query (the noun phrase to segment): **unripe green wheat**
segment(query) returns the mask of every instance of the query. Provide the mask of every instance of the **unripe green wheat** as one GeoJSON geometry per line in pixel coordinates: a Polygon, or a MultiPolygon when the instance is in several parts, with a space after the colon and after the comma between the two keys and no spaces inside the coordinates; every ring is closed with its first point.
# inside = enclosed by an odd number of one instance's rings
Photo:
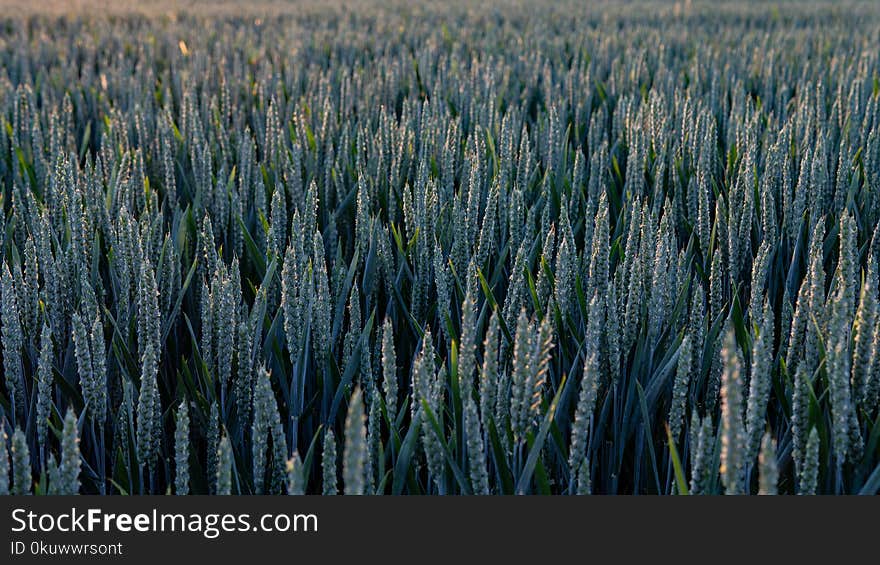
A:
{"type": "Polygon", "coordinates": [[[264,490],[267,455],[269,444],[268,440],[272,429],[272,411],[277,409],[277,407],[268,372],[265,368],[261,367],[258,371],[254,394],[254,409],[251,439],[252,443],[253,475],[254,489],[257,494],[263,494],[264,490]]]}
{"type": "Polygon", "coordinates": [[[247,314],[247,307],[244,303],[240,305],[241,312],[238,322],[238,334],[236,342],[237,352],[236,351],[237,374],[234,380],[234,391],[238,413],[242,427],[247,428],[250,424],[250,418],[253,406],[254,378],[254,371],[252,351],[253,334],[250,321],[247,314]]]}
{"type": "Polygon", "coordinates": [[[732,328],[725,330],[724,344],[722,350],[723,368],[721,390],[722,405],[721,428],[722,443],[720,471],[726,494],[743,494],[742,473],[744,461],[745,433],[742,420],[743,410],[741,364],[734,332],[732,328]]]}
{"type": "Polygon", "coordinates": [[[325,360],[331,345],[330,341],[331,323],[330,313],[332,309],[327,270],[324,252],[324,243],[320,233],[316,231],[314,235],[312,253],[314,288],[314,306],[312,312],[312,327],[314,334],[314,352],[319,365],[325,360]]]}
{"type": "Polygon", "coordinates": [[[382,343],[383,390],[385,397],[385,402],[388,419],[394,426],[397,416],[398,388],[397,373],[397,363],[394,342],[393,327],[390,319],[386,318],[383,324],[382,343]]]}
{"type": "Polygon", "coordinates": [[[157,382],[158,366],[152,342],[147,342],[143,356],[141,376],[141,384],[139,392],[137,410],[137,458],[140,466],[146,465],[151,472],[156,468],[159,452],[159,444],[162,431],[160,419],[161,409],[157,382]]]}
{"type": "Polygon", "coordinates": [[[0,307],[0,325],[2,341],[3,367],[7,394],[12,405],[11,416],[13,423],[25,413],[25,397],[23,388],[25,385],[22,362],[21,351],[23,343],[23,335],[20,323],[18,303],[13,279],[9,267],[4,261],[0,285],[2,297],[2,307],[0,307]]]}
{"type": "Polygon", "coordinates": [[[600,33],[592,17],[568,19],[564,9],[543,10],[522,27],[523,9],[506,5],[499,24],[472,33],[489,6],[456,7],[461,35],[450,45],[439,25],[441,10],[421,1],[419,16],[398,30],[399,13],[372,6],[363,18],[338,18],[338,1],[306,15],[286,8],[259,26],[241,16],[201,19],[210,41],[189,29],[191,20],[78,18],[8,17],[40,42],[7,41],[0,54],[0,332],[0,396],[22,476],[12,490],[70,492],[71,433],[52,429],[75,407],[84,492],[304,493],[325,454],[335,491],[343,468],[354,473],[345,491],[411,493],[504,493],[519,483],[555,493],[670,491],[672,473],[651,473],[654,456],[665,463],[664,419],[685,462],[693,493],[871,491],[875,423],[880,405],[880,197],[880,124],[875,3],[841,0],[840,18],[816,2],[780,8],[779,34],[744,23],[766,19],[770,9],[740,2],[714,17],[677,18],[660,9],[652,26],[634,25],[638,9],[623,4],[604,16],[618,33],[600,33]],[[339,413],[354,388],[358,409],[343,439],[339,413]],[[355,454],[349,466],[327,445],[304,454],[316,439],[355,454]],[[562,398],[556,414],[545,414],[549,394],[562,398]],[[145,46],[134,54],[117,48],[124,42],[145,46]],[[165,420],[161,398],[174,404],[165,420]],[[642,407],[634,383],[645,387],[642,407]]]}
{"type": "Polygon", "coordinates": [[[338,491],[337,464],[337,450],[335,436],[332,430],[326,429],[324,436],[322,456],[323,486],[323,495],[336,495],[338,491]]]}
{"type": "Polygon", "coordinates": [[[714,473],[713,462],[713,456],[716,440],[711,419],[712,417],[708,416],[702,419],[696,443],[692,448],[695,453],[691,476],[690,492],[695,495],[706,494],[712,494],[709,490],[709,485],[717,475],[714,473]]]}
{"type": "Polygon", "coordinates": [[[855,415],[855,407],[852,401],[852,393],[850,380],[851,370],[851,356],[849,349],[851,317],[848,312],[851,306],[848,302],[847,293],[842,281],[831,307],[832,312],[829,327],[830,334],[826,346],[826,366],[831,409],[831,429],[837,466],[842,466],[849,456],[852,448],[859,449],[862,440],[857,427],[853,431],[852,426],[855,415]]]}
{"type": "Polygon", "coordinates": [[[343,474],[344,494],[349,495],[361,495],[366,494],[366,468],[367,452],[365,418],[362,391],[356,387],[351,396],[348,412],[345,424],[345,444],[343,458],[343,474]]]}
{"type": "Polygon", "coordinates": [[[92,370],[95,381],[95,401],[94,408],[95,420],[102,425],[107,420],[108,410],[107,376],[106,355],[102,320],[100,314],[96,314],[91,328],[91,332],[89,338],[92,361],[92,370]]]}
{"type": "MultiPolygon", "coordinates": [[[[300,268],[293,246],[288,246],[284,255],[281,277],[282,299],[282,306],[284,317],[284,327],[288,351],[292,365],[296,365],[299,361],[300,349],[300,337],[302,330],[301,307],[299,294],[300,286],[300,268]]],[[[298,221],[298,217],[294,217],[294,222],[298,221]]]]}
{"type": "Polygon", "coordinates": [[[284,429],[282,425],[278,406],[273,397],[272,407],[270,412],[272,448],[272,461],[269,494],[281,494],[285,488],[286,478],[286,462],[289,458],[290,454],[288,449],[287,440],[284,429]]]}
{"type": "Polygon", "coordinates": [[[177,413],[174,437],[175,477],[175,494],[180,495],[185,495],[189,493],[189,464],[190,442],[190,423],[187,402],[183,400],[177,413]]]}
{"type": "Polygon", "coordinates": [[[467,439],[467,450],[471,484],[474,494],[489,495],[489,482],[482,430],[480,424],[476,404],[468,391],[463,401],[464,421],[467,439]]]}
{"type": "Polygon", "coordinates": [[[880,316],[878,316],[873,327],[870,362],[870,371],[866,379],[862,400],[862,404],[868,407],[868,411],[872,416],[877,413],[878,408],[880,404],[880,316]]]}
{"type": "Polygon", "coordinates": [[[683,339],[679,350],[676,375],[674,381],[671,404],[668,419],[673,439],[679,438],[684,422],[691,377],[693,358],[692,347],[690,336],[686,335],[683,339]]]}
{"type": "Polygon", "coordinates": [[[63,495],[73,495],[79,493],[80,485],[80,457],[79,440],[77,430],[77,420],[72,408],[68,408],[64,421],[61,442],[61,458],[58,475],[59,483],[54,488],[56,494],[63,495]]]}
{"type": "Polygon", "coordinates": [[[138,350],[141,355],[142,364],[148,348],[152,348],[152,354],[158,358],[161,350],[160,337],[160,324],[159,319],[160,313],[158,305],[158,290],[155,275],[155,271],[148,256],[141,261],[138,289],[138,350]]]}
{"type": "Polygon", "coordinates": [[[851,382],[854,401],[866,410],[870,410],[872,406],[866,393],[872,380],[871,359],[872,341],[876,338],[875,329],[878,305],[876,292],[877,282],[871,268],[868,268],[860,294],[859,305],[856,312],[853,328],[853,345],[851,382]]]}
{"type": "Polygon", "coordinates": [[[571,311],[574,298],[575,267],[577,263],[576,250],[574,247],[574,242],[569,240],[564,236],[561,241],[556,255],[554,296],[559,309],[563,316],[569,315],[571,311]]]}
{"type": "Polygon", "coordinates": [[[44,322],[41,332],[41,343],[37,374],[37,412],[36,423],[38,444],[42,450],[46,448],[46,442],[48,423],[51,412],[53,385],[52,365],[54,356],[54,350],[51,330],[48,324],[44,322]]]}
{"type": "Polygon", "coordinates": [[[208,490],[210,494],[215,494],[217,490],[218,462],[217,456],[220,442],[220,426],[219,411],[216,402],[212,402],[210,410],[207,434],[207,455],[206,460],[207,466],[206,473],[208,480],[208,490]]]}
{"type": "Polygon", "coordinates": [[[754,338],[752,350],[752,357],[746,413],[746,443],[745,462],[751,462],[758,454],[762,435],[765,425],[767,406],[771,384],[771,374],[772,350],[774,339],[774,315],[769,303],[765,301],[759,334],[754,338]]]}
{"type": "Polygon", "coordinates": [[[494,308],[489,318],[489,323],[484,342],[483,363],[479,379],[479,397],[481,420],[484,428],[488,426],[495,407],[498,376],[498,343],[500,335],[498,312],[494,308]]]}
{"type": "Polygon", "coordinates": [[[581,463],[577,473],[577,488],[576,495],[588,495],[592,493],[592,484],[590,474],[590,463],[588,458],[585,458],[581,463]]]}
{"type": "Polygon", "coordinates": [[[514,345],[514,350],[510,405],[511,423],[514,439],[518,441],[524,437],[526,422],[524,417],[527,413],[529,371],[530,373],[531,349],[530,328],[525,310],[521,308],[517,321],[514,345]]]}
{"type": "Polygon", "coordinates": [[[598,392],[598,381],[600,377],[600,369],[598,361],[598,352],[594,350],[585,352],[585,360],[574,421],[572,425],[570,444],[569,469],[572,477],[578,478],[583,463],[588,457],[587,452],[591,422],[598,392]]]}
{"type": "Polygon", "coordinates": [[[476,304],[473,296],[468,291],[461,306],[462,317],[457,371],[458,371],[459,389],[463,391],[469,391],[473,386],[473,374],[476,368],[476,349],[477,345],[476,338],[476,304]]]}
{"type": "Polygon", "coordinates": [[[372,387],[368,411],[367,426],[368,431],[367,440],[368,449],[367,452],[367,487],[370,492],[376,492],[376,482],[377,478],[381,478],[382,467],[384,462],[381,432],[381,407],[382,401],[381,396],[377,387],[372,387]]]}
{"type": "Polygon", "coordinates": [[[90,417],[97,423],[103,423],[106,419],[107,412],[106,367],[103,337],[103,330],[98,316],[96,318],[90,334],[83,320],[78,313],[74,313],[72,320],[73,337],[78,369],[84,396],[88,405],[90,417]]]}
{"type": "Polygon", "coordinates": [[[32,483],[30,453],[24,433],[18,428],[16,428],[13,435],[11,445],[11,453],[13,485],[12,492],[15,495],[25,495],[30,494],[32,483]]]}
{"type": "Polygon", "coordinates": [[[803,469],[798,486],[798,494],[805,495],[813,495],[817,494],[817,489],[819,473],[819,438],[816,428],[812,428],[810,432],[806,446],[803,465],[803,469]]]}
{"type": "Polygon", "coordinates": [[[233,461],[232,450],[228,436],[225,433],[219,443],[217,458],[218,462],[217,473],[217,495],[228,495],[232,494],[232,467],[233,461]]]}
{"type": "Polygon", "coordinates": [[[777,494],[778,473],[778,468],[775,442],[771,438],[769,433],[765,433],[763,439],[759,459],[759,495],[773,495],[777,494]]]}
{"type": "Polygon", "coordinates": [[[4,430],[0,430],[0,496],[8,495],[10,493],[9,474],[10,468],[9,455],[7,449],[7,436],[4,430]]]}
{"type": "Polygon", "coordinates": [[[304,484],[302,463],[299,456],[298,452],[295,451],[291,459],[286,462],[287,482],[287,491],[288,495],[304,495],[306,485],[304,484]]]}

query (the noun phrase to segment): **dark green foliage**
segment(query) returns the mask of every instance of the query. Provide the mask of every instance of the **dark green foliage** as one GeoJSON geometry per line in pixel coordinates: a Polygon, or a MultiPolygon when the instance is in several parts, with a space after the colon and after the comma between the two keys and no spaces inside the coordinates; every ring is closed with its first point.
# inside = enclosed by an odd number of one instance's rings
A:
{"type": "Polygon", "coordinates": [[[749,3],[561,3],[537,12],[521,1],[318,4],[300,8],[255,2],[200,15],[191,10],[63,14],[24,16],[5,11],[0,36],[0,339],[1,491],[87,493],[569,494],[876,493],[880,484],[880,317],[877,313],[880,251],[880,14],[875,3],[782,3],[775,9],[749,3]]]}

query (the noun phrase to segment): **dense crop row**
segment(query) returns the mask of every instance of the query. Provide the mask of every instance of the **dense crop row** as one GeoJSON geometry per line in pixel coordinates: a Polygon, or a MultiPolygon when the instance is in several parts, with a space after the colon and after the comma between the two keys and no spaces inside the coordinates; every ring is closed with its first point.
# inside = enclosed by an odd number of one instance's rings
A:
{"type": "Polygon", "coordinates": [[[724,493],[875,493],[880,487],[880,279],[880,35],[876,7],[782,3],[778,8],[601,4],[591,9],[570,3],[534,16],[528,7],[326,7],[242,15],[9,16],[0,30],[0,217],[2,358],[0,492],[35,493],[724,493]]]}

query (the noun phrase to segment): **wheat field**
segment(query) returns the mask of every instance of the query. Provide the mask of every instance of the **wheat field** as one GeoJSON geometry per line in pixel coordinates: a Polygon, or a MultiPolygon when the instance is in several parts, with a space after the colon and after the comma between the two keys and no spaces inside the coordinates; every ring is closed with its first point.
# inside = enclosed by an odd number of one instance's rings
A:
{"type": "Polygon", "coordinates": [[[872,2],[563,2],[538,10],[523,1],[392,2],[174,1],[0,2],[0,347],[0,494],[706,494],[876,494],[880,482],[880,8],[872,2]]]}

